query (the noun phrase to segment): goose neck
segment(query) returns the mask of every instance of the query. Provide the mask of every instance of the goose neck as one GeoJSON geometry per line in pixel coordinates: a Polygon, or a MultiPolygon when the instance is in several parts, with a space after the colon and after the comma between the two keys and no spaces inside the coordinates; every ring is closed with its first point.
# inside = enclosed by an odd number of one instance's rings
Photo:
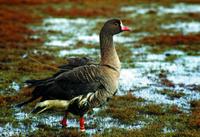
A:
{"type": "Polygon", "coordinates": [[[120,63],[115,47],[113,44],[113,36],[108,34],[109,33],[104,32],[101,32],[100,35],[100,44],[101,56],[101,60],[100,64],[103,65],[107,65],[112,66],[112,67],[117,69],[118,71],[120,68],[120,63]]]}

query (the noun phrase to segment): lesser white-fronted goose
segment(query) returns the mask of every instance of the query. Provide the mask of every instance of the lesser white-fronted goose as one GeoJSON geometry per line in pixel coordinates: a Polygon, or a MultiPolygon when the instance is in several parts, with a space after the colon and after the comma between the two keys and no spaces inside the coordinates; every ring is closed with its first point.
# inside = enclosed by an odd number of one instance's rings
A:
{"type": "Polygon", "coordinates": [[[92,64],[90,59],[86,58],[80,59],[71,59],[68,65],[61,66],[61,70],[53,76],[49,78],[41,80],[31,80],[27,81],[28,85],[35,87],[32,93],[32,97],[28,100],[24,102],[17,105],[18,106],[22,106],[40,97],[42,98],[33,111],[34,112],[40,113],[50,108],[60,108],[65,109],[66,113],[61,123],[64,126],[68,125],[66,120],[68,112],[80,116],[80,130],[83,131],[85,130],[84,124],[84,120],[83,115],[88,112],[88,110],[92,108],[97,107],[106,102],[108,98],[111,98],[115,93],[118,87],[118,81],[120,73],[120,61],[118,57],[117,53],[113,44],[113,35],[117,34],[121,32],[131,30],[127,27],[122,25],[122,22],[118,19],[112,19],[105,22],[100,32],[100,44],[101,58],[99,64],[92,64]]]}

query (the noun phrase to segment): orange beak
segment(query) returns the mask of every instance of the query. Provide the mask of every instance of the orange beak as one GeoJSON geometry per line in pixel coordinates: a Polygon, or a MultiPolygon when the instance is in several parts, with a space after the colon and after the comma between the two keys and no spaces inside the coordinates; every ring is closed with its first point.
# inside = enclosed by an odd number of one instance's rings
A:
{"type": "Polygon", "coordinates": [[[131,31],[131,29],[129,27],[125,26],[121,26],[121,30],[124,31],[131,31]]]}

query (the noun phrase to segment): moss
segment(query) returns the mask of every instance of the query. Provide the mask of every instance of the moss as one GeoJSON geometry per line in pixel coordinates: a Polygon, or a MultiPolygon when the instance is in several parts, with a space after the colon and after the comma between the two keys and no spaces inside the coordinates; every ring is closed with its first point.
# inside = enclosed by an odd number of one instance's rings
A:
{"type": "Polygon", "coordinates": [[[110,116],[116,119],[119,119],[121,123],[131,124],[137,121],[138,117],[137,109],[137,105],[140,105],[138,104],[144,101],[144,100],[140,98],[137,98],[131,95],[132,94],[128,94],[124,96],[116,96],[111,99],[108,104],[108,107],[105,109],[100,111],[97,115],[100,116],[110,116]],[[127,107],[124,107],[125,106],[127,107]]]}
{"type": "Polygon", "coordinates": [[[117,45],[116,44],[116,49],[118,53],[119,57],[121,61],[122,62],[126,62],[122,65],[125,67],[130,67],[130,66],[134,67],[132,56],[132,52],[130,48],[125,46],[117,45]]]}
{"type": "Polygon", "coordinates": [[[184,130],[189,128],[188,125],[188,118],[189,118],[187,114],[183,113],[172,113],[169,111],[167,112],[170,112],[165,114],[165,115],[158,117],[163,124],[164,122],[164,124],[167,128],[172,130],[173,131],[184,131],[184,130]]]}
{"type": "Polygon", "coordinates": [[[166,57],[165,60],[167,62],[173,62],[178,58],[180,57],[177,55],[170,55],[166,57]]]}
{"type": "Polygon", "coordinates": [[[164,134],[157,131],[156,130],[158,129],[155,125],[153,129],[154,131],[149,132],[149,130],[138,130],[134,129],[130,130],[122,129],[114,128],[105,130],[103,133],[100,133],[94,136],[95,137],[112,137],[110,136],[115,137],[123,137],[121,136],[126,137],[148,137],[146,136],[151,137],[160,137],[164,135],[164,134]]]}
{"type": "Polygon", "coordinates": [[[181,137],[179,136],[184,137],[198,137],[200,133],[200,131],[194,130],[186,130],[182,131],[179,131],[171,133],[167,133],[166,136],[169,136],[172,137],[170,136],[175,137],[181,137]]]}
{"type": "Polygon", "coordinates": [[[147,104],[149,105],[144,105],[144,106],[140,108],[139,112],[142,114],[155,115],[164,115],[164,110],[162,106],[161,105],[153,104],[147,104]]]}
{"type": "Polygon", "coordinates": [[[5,107],[1,107],[0,117],[1,115],[0,119],[0,123],[3,124],[5,124],[11,121],[15,121],[12,119],[15,119],[12,114],[13,114],[13,110],[11,109],[7,106],[5,107]]]}
{"type": "Polygon", "coordinates": [[[173,99],[178,98],[180,98],[186,95],[182,92],[177,92],[173,90],[163,89],[165,90],[160,91],[161,94],[166,95],[170,98],[173,99]]]}
{"type": "MultiPolygon", "coordinates": [[[[173,49],[181,50],[189,54],[194,53],[198,54],[199,44],[200,43],[199,39],[200,35],[198,34],[191,34],[187,35],[167,35],[153,36],[149,36],[145,37],[139,41],[141,42],[139,43],[147,44],[151,47],[150,51],[156,53],[161,53],[168,50],[173,49]]],[[[174,59],[175,55],[174,57],[170,57],[169,55],[169,59],[174,59]]],[[[167,61],[169,61],[168,59],[167,61]]]]}
{"type": "Polygon", "coordinates": [[[146,37],[141,40],[142,43],[153,45],[167,45],[171,46],[184,44],[187,45],[187,44],[194,45],[198,45],[200,43],[199,39],[200,35],[198,34],[192,34],[188,35],[163,35],[150,37],[146,37]]]}
{"type": "Polygon", "coordinates": [[[76,129],[67,130],[69,129],[62,129],[54,128],[47,126],[43,126],[45,127],[41,127],[40,129],[33,132],[28,135],[30,137],[48,137],[46,136],[51,137],[58,137],[56,136],[63,137],[80,137],[84,136],[83,137],[87,135],[83,133],[81,134],[82,133],[78,133],[80,132],[76,129]]]}
{"type": "Polygon", "coordinates": [[[192,130],[179,131],[175,132],[167,133],[163,133],[159,132],[158,128],[159,129],[160,128],[159,124],[154,124],[156,125],[152,125],[152,127],[148,129],[140,130],[134,129],[130,130],[114,128],[105,130],[103,133],[99,133],[93,137],[111,137],[109,136],[116,137],[122,137],[120,136],[127,137],[148,137],[146,136],[151,137],[181,137],[179,136],[184,137],[198,137],[200,132],[200,131],[192,130]],[[152,131],[153,129],[153,133],[152,131]]]}
{"type": "Polygon", "coordinates": [[[173,82],[167,79],[167,74],[168,72],[164,70],[160,70],[159,75],[158,73],[159,80],[160,78],[160,83],[165,86],[170,87],[174,87],[175,85],[173,82]]]}
{"type": "Polygon", "coordinates": [[[128,124],[133,124],[138,122],[139,121],[145,121],[147,122],[146,126],[142,127],[139,129],[130,129],[132,130],[121,129],[115,128],[117,129],[109,129],[105,130],[102,134],[96,134],[96,136],[135,136],[133,135],[140,136],[164,136],[168,134],[164,132],[164,128],[168,129],[170,131],[176,131],[176,130],[181,132],[188,128],[188,118],[187,114],[185,114],[176,106],[170,106],[166,105],[156,104],[149,103],[147,104],[143,102],[145,100],[137,99],[133,99],[130,94],[125,96],[119,97],[115,97],[114,99],[110,101],[107,108],[99,113],[100,116],[111,116],[117,119],[119,119],[119,123],[120,122],[128,124]],[[122,107],[122,105],[127,107],[126,108],[122,107]],[[124,100],[119,100],[122,99],[124,100]]]}
{"type": "Polygon", "coordinates": [[[174,114],[178,114],[183,113],[181,109],[175,105],[173,105],[169,107],[168,112],[174,114]]]}
{"type": "Polygon", "coordinates": [[[189,124],[193,127],[199,129],[200,127],[200,108],[199,110],[200,106],[200,101],[192,101],[191,103],[192,109],[192,113],[189,119],[189,124]]]}
{"type": "Polygon", "coordinates": [[[151,123],[141,129],[148,130],[152,132],[156,125],[155,123],[150,124],[152,123],[150,122],[156,121],[160,123],[158,124],[159,128],[157,127],[159,131],[154,131],[157,132],[161,132],[157,134],[159,134],[162,132],[164,127],[166,127],[172,130],[179,129],[177,130],[186,129],[187,127],[187,123],[188,119],[187,115],[182,112],[177,106],[170,106],[166,105],[149,103],[145,103],[143,99],[132,97],[132,95],[128,95],[124,96],[115,97],[111,100],[106,108],[100,111],[97,115],[102,117],[110,116],[114,118],[119,120],[120,123],[128,124],[132,125],[141,121],[149,123],[151,123]]]}
{"type": "MultiPolygon", "coordinates": [[[[77,7],[73,8],[75,7],[68,9],[56,9],[52,7],[48,7],[44,9],[44,12],[50,15],[58,17],[63,17],[65,16],[70,17],[74,17],[72,18],[77,17],[90,17],[101,16],[99,17],[105,16],[103,17],[108,16],[110,16],[110,12],[108,12],[112,10],[112,8],[102,7],[94,9],[96,8],[90,8],[84,9],[86,8],[77,7]]],[[[117,15],[121,13],[116,11],[113,14],[117,15]]]]}

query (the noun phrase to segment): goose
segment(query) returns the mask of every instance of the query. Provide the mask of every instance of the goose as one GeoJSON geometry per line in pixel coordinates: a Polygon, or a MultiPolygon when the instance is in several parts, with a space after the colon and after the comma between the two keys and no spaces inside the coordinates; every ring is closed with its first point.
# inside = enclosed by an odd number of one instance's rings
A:
{"type": "Polygon", "coordinates": [[[67,117],[68,113],[80,116],[80,131],[85,131],[84,121],[84,116],[87,112],[93,108],[98,107],[106,103],[108,99],[112,98],[112,96],[116,93],[118,86],[118,80],[120,75],[120,71],[121,65],[115,47],[113,43],[113,36],[124,31],[130,31],[130,28],[126,26],[123,26],[122,21],[118,19],[111,19],[105,22],[100,32],[100,62],[97,64],[93,63],[90,58],[85,58],[79,59],[75,58],[71,59],[67,65],[62,65],[59,71],[51,77],[45,79],[39,80],[30,80],[26,81],[29,87],[34,87],[32,92],[32,96],[27,100],[17,105],[18,108],[29,103],[39,98],[41,98],[32,111],[32,113],[36,113],[38,114],[48,109],[53,108],[55,109],[58,108],[65,110],[65,114],[63,118],[60,123],[64,126],[67,126],[67,117]]]}

